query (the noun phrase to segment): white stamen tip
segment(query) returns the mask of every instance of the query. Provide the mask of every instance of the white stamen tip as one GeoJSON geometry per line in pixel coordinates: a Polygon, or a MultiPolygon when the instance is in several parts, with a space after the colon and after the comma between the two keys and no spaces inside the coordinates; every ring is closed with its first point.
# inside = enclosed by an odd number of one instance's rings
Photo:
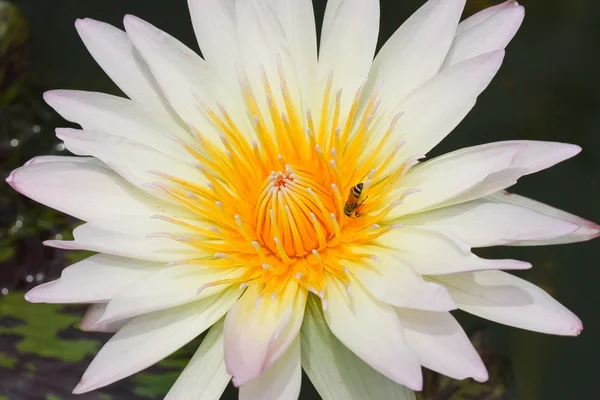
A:
{"type": "Polygon", "coordinates": [[[174,220],[171,218],[166,216],[160,215],[154,215],[149,218],[153,219],[160,220],[168,222],[172,222],[174,220]]]}
{"type": "Polygon", "coordinates": [[[272,302],[275,302],[276,300],[276,295],[277,294],[273,293],[272,292],[271,297],[272,302]]]}
{"type": "Polygon", "coordinates": [[[323,311],[327,311],[328,305],[328,303],[326,299],[324,298],[321,299],[323,311]]]}
{"type": "Polygon", "coordinates": [[[207,288],[211,286],[211,285],[209,282],[208,284],[204,284],[198,288],[196,292],[196,296],[199,296],[202,291],[207,288]]]}
{"type": "Polygon", "coordinates": [[[394,224],[390,226],[390,230],[396,229],[399,228],[403,228],[403,225],[401,224],[394,224]]]}
{"type": "Polygon", "coordinates": [[[303,275],[301,272],[299,272],[295,274],[296,279],[301,279],[303,275]]]}
{"type": "Polygon", "coordinates": [[[247,282],[243,282],[241,284],[240,282],[239,288],[241,289],[245,289],[243,288],[249,287],[249,284],[247,282]]]}
{"type": "Polygon", "coordinates": [[[180,265],[184,265],[188,263],[188,260],[177,260],[175,261],[174,261],[167,263],[166,267],[171,267],[180,265]]]}
{"type": "Polygon", "coordinates": [[[394,208],[404,203],[402,200],[397,200],[393,202],[392,202],[390,206],[392,208],[394,208]]]}
{"type": "Polygon", "coordinates": [[[220,253],[218,252],[214,254],[215,259],[216,258],[220,258],[223,259],[227,258],[227,254],[223,253],[220,253]]]}
{"type": "Polygon", "coordinates": [[[154,232],[146,235],[146,238],[160,238],[175,239],[174,235],[164,232],[154,232]]]}
{"type": "Polygon", "coordinates": [[[261,296],[257,298],[255,302],[255,307],[258,311],[260,304],[260,303],[262,299],[262,297],[261,296]]]}
{"type": "Polygon", "coordinates": [[[354,297],[353,292],[351,286],[351,284],[348,284],[346,289],[347,289],[348,294],[352,297],[354,297]]]}
{"type": "Polygon", "coordinates": [[[368,257],[377,262],[381,262],[381,260],[378,256],[374,255],[370,255],[372,256],[368,257]]]}

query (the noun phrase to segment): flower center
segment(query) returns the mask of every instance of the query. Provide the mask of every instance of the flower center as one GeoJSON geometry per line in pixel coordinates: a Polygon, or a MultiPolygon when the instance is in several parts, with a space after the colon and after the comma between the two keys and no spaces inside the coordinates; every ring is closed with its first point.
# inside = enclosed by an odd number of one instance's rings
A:
{"type": "Polygon", "coordinates": [[[290,279],[323,298],[326,274],[332,275],[347,283],[351,272],[342,266],[341,259],[354,260],[365,256],[356,246],[370,242],[396,226],[384,222],[386,215],[409,193],[399,194],[393,190],[403,175],[416,161],[412,158],[398,162],[395,158],[401,143],[388,150],[391,134],[401,114],[392,119],[383,135],[374,135],[373,124],[379,104],[376,91],[363,100],[361,86],[347,114],[341,115],[341,89],[332,97],[332,74],[328,76],[318,122],[314,120],[309,108],[303,117],[292,98],[283,73],[279,70],[281,92],[277,101],[265,74],[263,80],[266,101],[261,107],[246,77],[241,74],[240,82],[248,113],[253,117],[255,141],[250,142],[224,108],[218,104],[219,115],[199,98],[199,105],[219,130],[222,146],[207,138],[197,126],[190,126],[195,143],[178,141],[198,162],[200,170],[209,182],[206,187],[176,177],[158,173],[172,185],[155,184],[156,188],[194,212],[198,219],[191,221],[160,217],[189,230],[190,236],[171,236],[199,250],[198,259],[176,262],[198,264],[214,268],[244,269],[242,276],[212,282],[202,287],[226,284],[260,284],[264,293],[274,297],[284,289],[290,279]]]}
{"type": "Polygon", "coordinates": [[[256,203],[254,215],[256,234],[261,244],[267,248],[274,254],[278,254],[284,263],[291,264],[293,258],[305,256],[315,250],[323,250],[327,245],[327,240],[335,234],[336,214],[336,207],[333,201],[335,196],[331,188],[313,178],[308,171],[304,170],[300,167],[292,167],[286,164],[285,171],[271,172],[265,183],[256,203]]]}

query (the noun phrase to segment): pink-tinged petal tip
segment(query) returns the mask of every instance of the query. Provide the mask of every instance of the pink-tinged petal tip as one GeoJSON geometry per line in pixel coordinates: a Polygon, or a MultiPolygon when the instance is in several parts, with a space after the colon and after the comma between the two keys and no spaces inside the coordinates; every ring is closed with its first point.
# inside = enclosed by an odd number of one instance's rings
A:
{"type": "Polygon", "coordinates": [[[16,169],[15,168],[5,180],[12,188],[18,191],[15,184],[15,172],[18,170],[16,169]]]}
{"type": "Polygon", "coordinates": [[[25,300],[31,303],[40,303],[41,301],[35,297],[32,293],[36,292],[35,291],[35,288],[33,288],[24,295],[25,300]]]}
{"type": "Polygon", "coordinates": [[[569,330],[568,335],[576,337],[580,335],[584,328],[583,325],[582,321],[577,317],[575,317],[576,319],[574,322],[573,327],[569,330]]]}
{"type": "Polygon", "coordinates": [[[73,390],[72,393],[73,394],[82,394],[90,391],[94,389],[93,388],[87,387],[86,382],[82,379],[73,390]]]}

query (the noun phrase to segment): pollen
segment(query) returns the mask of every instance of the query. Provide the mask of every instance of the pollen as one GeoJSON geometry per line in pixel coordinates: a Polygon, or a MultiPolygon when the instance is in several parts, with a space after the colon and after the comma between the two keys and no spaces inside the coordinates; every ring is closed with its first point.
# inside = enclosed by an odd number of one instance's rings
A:
{"type": "Polygon", "coordinates": [[[291,280],[324,299],[326,274],[333,275],[349,286],[351,270],[343,267],[339,260],[366,257],[355,250],[357,245],[367,244],[396,226],[383,222],[390,210],[403,202],[393,190],[406,172],[415,163],[410,160],[395,160],[401,143],[390,143],[391,134],[401,118],[401,113],[386,122],[377,112],[380,105],[376,90],[367,96],[363,93],[364,83],[355,94],[349,110],[341,115],[342,88],[334,91],[334,73],[330,73],[323,88],[319,113],[313,113],[310,108],[303,112],[292,96],[280,63],[278,81],[269,81],[262,67],[262,87],[252,89],[246,75],[239,73],[239,82],[247,113],[252,118],[253,132],[242,132],[223,105],[211,107],[198,97],[199,112],[204,112],[220,132],[219,143],[209,140],[200,127],[191,125],[192,140],[178,142],[197,162],[199,174],[206,178],[206,186],[156,172],[168,184],[154,183],[153,187],[188,208],[197,217],[193,219],[161,218],[186,229],[190,235],[171,237],[196,249],[202,254],[197,260],[173,261],[178,264],[186,263],[222,268],[244,268],[244,275],[235,278],[208,283],[197,291],[216,285],[239,285],[243,287],[256,283],[262,285],[262,294],[275,300],[291,280]],[[347,216],[344,210],[349,192],[359,183],[363,185],[360,195],[360,214],[347,216]],[[375,124],[386,129],[384,136],[379,135],[378,143],[370,143],[375,124]]]}

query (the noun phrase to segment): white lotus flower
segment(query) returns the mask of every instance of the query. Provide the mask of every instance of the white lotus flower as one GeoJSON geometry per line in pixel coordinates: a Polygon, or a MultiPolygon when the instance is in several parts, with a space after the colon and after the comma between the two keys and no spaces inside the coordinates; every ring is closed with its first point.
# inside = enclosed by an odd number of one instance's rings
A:
{"type": "Polygon", "coordinates": [[[303,368],[324,399],[406,399],[422,388],[421,365],[456,379],[487,380],[486,367],[449,311],[458,309],[511,326],[558,335],[578,335],[582,328],[581,320],[537,287],[502,270],[530,268],[525,261],[479,259],[470,249],[498,245],[539,245],[583,241],[598,236],[598,226],[565,212],[504,191],[522,176],[545,169],[578,153],[581,148],[568,144],[528,141],[508,141],[467,148],[416,164],[463,119],[502,64],[504,49],[522,22],[525,10],[513,0],[483,11],[458,24],[465,0],[430,0],[396,31],[374,59],[380,10],[377,0],[329,0],[325,15],[318,58],[311,0],[189,0],[192,19],[204,59],[167,34],[134,16],[124,17],[125,32],[92,19],[78,20],[75,26],[93,57],[130,99],[79,91],[50,91],[44,99],[66,119],[81,125],[82,130],[56,129],[68,149],[80,157],[38,157],[11,174],[7,181],[22,194],[86,222],[74,230],[74,241],[49,240],[45,245],[65,249],[85,249],[100,253],[65,269],[60,279],[34,288],[25,296],[32,302],[93,303],[82,325],[86,330],[117,331],[92,362],[74,393],[97,389],[151,366],[207,330],[208,335],[166,399],[218,399],[231,377],[242,399],[297,399],[303,368]]]}

